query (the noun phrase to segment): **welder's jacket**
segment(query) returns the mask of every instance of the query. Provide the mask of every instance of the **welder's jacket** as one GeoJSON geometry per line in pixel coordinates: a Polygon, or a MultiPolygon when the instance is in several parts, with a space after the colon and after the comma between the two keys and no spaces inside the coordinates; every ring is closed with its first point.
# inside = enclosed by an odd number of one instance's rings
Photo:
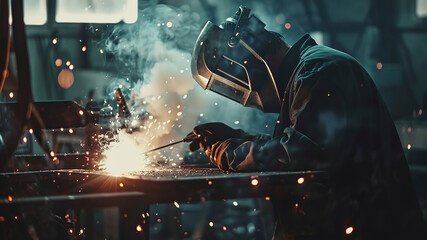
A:
{"type": "Polygon", "coordinates": [[[369,75],[354,58],[346,54],[324,46],[317,45],[311,37],[306,35],[297,42],[287,53],[281,65],[277,83],[282,92],[283,99],[278,121],[273,137],[259,136],[253,138],[231,139],[216,144],[213,148],[214,163],[223,170],[248,171],[291,171],[320,170],[328,172],[330,176],[328,183],[322,183],[314,192],[324,194],[321,199],[312,200],[308,197],[300,202],[296,210],[295,203],[282,199],[275,199],[273,203],[276,210],[276,239],[382,239],[427,239],[422,237],[423,220],[399,138],[392,120],[369,75]],[[353,227],[353,232],[346,236],[345,230],[349,227],[353,227]]]}

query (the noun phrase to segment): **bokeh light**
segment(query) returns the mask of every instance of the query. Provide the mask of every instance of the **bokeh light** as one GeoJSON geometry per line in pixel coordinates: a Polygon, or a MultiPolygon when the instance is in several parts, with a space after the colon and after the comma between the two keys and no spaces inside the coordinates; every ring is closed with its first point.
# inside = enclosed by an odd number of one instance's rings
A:
{"type": "Polygon", "coordinates": [[[55,65],[58,67],[62,66],[63,62],[62,59],[59,58],[55,60],[55,65]]]}
{"type": "Polygon", "coordinates": [[[73,85],[74,81],[74,77],[73,73],[69,70],[68,69],[64,69],[59,73],[58,78],[58,83],[61,87],[65,89],[69,88],[73,85]]]}

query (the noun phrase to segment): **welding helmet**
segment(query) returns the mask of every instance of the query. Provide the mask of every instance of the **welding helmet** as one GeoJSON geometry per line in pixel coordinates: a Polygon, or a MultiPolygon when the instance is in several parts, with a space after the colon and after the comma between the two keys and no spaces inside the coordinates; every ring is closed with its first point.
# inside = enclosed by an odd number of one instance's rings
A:
{"type": "Polygon", "coordinates": [[[193,77],[204,89],[210,90],[239,103],[244,106],[258,108],[265,112],[279,112],[281,103],[275,80],[269,67],[263,57],[269,52],[269,48],[273,40],[272,34],[265,29],[265,24],[255,16],[250,14],[250,9],[244,7],[240,7],[238,12],[232,17],[227,19],[226,22],[218,26],[209,21],[205,25],[198,38],[193,51],[191,66],[193,77]]]}

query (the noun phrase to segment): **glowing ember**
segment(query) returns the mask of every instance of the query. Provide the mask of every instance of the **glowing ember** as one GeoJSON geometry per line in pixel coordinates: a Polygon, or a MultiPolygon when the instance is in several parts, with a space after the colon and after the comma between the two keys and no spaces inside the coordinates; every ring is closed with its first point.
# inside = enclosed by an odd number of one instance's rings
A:
{"type": "Polygon", "coordinates": [[[58,43],[58,39],[56,38],[55,37],[52,41],[53,44],[57,44],[58,43]]]}
{"type": "Polygon", "coordinates": [[[12,92],[10,92],[9,95],[10,98],[13,98],[14,97],[14,93],[12,92]]]}
{"type": "Polygon", "coordinates": [[[32,134],[33,134],[33,129],[31,129],[33,128],[29,129],[29,133],[32,134]]]}
{"type": "Polygon", "coordinates": [[[84,53],[87,49],[87,47],[85,46],[84,47],[83,45],[82,50],[84,53]]]}
{"type": "Polygon", "coordinates": [[[84,113],[84,111],[83,110],[79,110],[79,115],[81,115],[81,117],[84,113]]]}
{"type": "Polygon", "coordinates": [[[299,178],[298,178],[297,182],[299,183],[297,184],[301,184],[304,183],[304,179],[305,178],[301,177],[299,178]]]}
{"type": "Polygon", "coordinates": [[[69,67],[70,70],[73,70],[74,69],[74,65],[72,63],[69,67]]]}
{"type": "Polygon", "coordinates": [[[13,198],[10,194],[8,197],[8,201],[11,202],[13,201],[13,198]]]}
{"type": "Polygon", "coordinates": [[[251,183],[253,186],[257,186],[259,183],[260,182],[256,179],[252,179],[251,182],[251,183]]]}
{"type": "Polygon", "coordinates": [[[354,227],[348,227],[345,231],[346,234],[348,235],[352,233],[354,229],[352,228],[354,227]]]}
{"type": "Polygon", "coordinates": [[[141,225],[137,225],[136,229],[139,233],[140,231],[141,233],[142,229],[141,225]]]}
{"type": "Polygon", "coordinates": [[[124,184],[122,183],[119,184],[120,187],[124,187],[124,184]]]}
{"type": "Polygon", "coordinates": [[[28,140],[27,137],[24,137],[23,140],[24,143],[27,143],[28,140]]]}
{"type": "Polygon", "coordinates": [[[70,135],[71,134],[75,131],[74,130],[70,128],[69,131],[70,135]]]}
{"type": "Polygon", "coordinates": [[[271,198],[267,196],[266,198],[265,196],[265,200],[269,201],[270,199],[271,198]]]}
{"type": "Polygon", "coordinates": [[[50,153],[51,158],[52,157],[56,156],[55,155],[55,154],[52,150],[50,153]]]}

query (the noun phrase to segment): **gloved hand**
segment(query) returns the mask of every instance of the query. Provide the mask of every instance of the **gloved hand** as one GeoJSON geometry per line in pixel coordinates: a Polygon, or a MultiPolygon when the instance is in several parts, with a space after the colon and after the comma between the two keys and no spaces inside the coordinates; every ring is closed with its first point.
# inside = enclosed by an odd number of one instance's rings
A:
{"type": "Polygon", "coordinates": [[[245,138],[250,135],[239,129],[237,130],[232,128],[222,123],[218,122],[214,122],[212,123],[208,123],[199,125],[195,127],[192,133],[189,133],[189,135],[192,134],[200,135],[200,137],[190,143],[189,148],[191,152],[195,151],[200,148],[211,158],[211,150],[213,144],[232,138],[245,138]]]}

